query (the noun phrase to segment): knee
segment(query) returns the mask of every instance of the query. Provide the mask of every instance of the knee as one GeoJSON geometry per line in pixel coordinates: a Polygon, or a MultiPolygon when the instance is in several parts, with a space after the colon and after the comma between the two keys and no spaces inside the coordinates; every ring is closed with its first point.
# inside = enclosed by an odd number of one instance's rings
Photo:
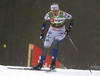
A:
{"type": "Polygon", "coordinates": [[[54,49],[58,49],[59,41],[60,40],[55,39],[53,43],[53,47],[54,49]]]}
{"type": "Polygon", "coordinates": [[[48,49],[51,45],[51,42],[49,41],[45,41],[44,43],[44,47],[48,47],[48,49]]]}
{"type": "Polygon", "coordinates": [[[44,47],[42,54],[42,56],[46,56],[48,52],[49,48],[44,47]]]}

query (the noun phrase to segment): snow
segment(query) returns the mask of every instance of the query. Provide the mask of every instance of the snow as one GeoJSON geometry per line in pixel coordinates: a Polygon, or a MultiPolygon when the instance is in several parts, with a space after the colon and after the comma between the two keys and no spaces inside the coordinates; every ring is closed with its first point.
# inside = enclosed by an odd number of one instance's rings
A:
{"type": "MultiPolygon", "coordinates": [[[[16,71],[15,69],[8,69],[8,67],[14,67],[14,68],[23,68],[23,67],[19,67],[19,66],[4,66],[4,65],[0,65],[0,76],[100,76],[100,71],[97,71],[97,70],[92,70],[92,73],[91,74],[89,70],[75,70],[75,69],[56,69],[56,72],[53,71],[53,72],[46,72],[46,71],[35,71],[35,70],[19,70],[17,69],[16,71]]],[[[25,68],[25,67],[24,68],[25,68]]],[[[26,67],[27,68],[27,67],[26,67]]],[[[45,68],[44,69],[45,69],[45,68]]]]}

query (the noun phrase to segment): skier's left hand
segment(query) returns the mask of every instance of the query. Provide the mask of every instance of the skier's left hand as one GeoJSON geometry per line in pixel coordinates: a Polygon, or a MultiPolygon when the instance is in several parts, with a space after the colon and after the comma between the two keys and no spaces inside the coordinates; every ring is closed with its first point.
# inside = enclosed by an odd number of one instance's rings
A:
{"type": "Polygon", "coordinates": [[[68,36],[71,30],[66,30],[64,34],[67,36],[67,34],[68,36]]]}

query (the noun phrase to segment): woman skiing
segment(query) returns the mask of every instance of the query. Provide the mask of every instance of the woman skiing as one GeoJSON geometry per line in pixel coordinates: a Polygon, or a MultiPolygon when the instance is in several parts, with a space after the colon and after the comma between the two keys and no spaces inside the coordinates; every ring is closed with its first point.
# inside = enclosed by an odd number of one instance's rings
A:
{"type": "Polygon", "coordinates": [[[33,67],[32,69],[40,70],[41,69],[46,58],[46,56],[51,45],[53,42],[53,49],[52,56],[52,60],[51,64],[50,69],[55,69],[56,64],[55,64],[58,54],[58,47],[60,42],[62,42],[62,41],[65,37],[65,36],[69,34],[70,31],[73,26],[74,20],[72,16],[73,15],[71,15],[66,12],[62,11],[59,9],[59,5],[55,3],[53,3],[50,7],[51,11],[47,13],[44,17],[44,20],[43,20],[41,32],[40,39],[43,39],[44,37],[44,32],[47,20],[48,22],[48,19],[51,23],[48,31],[46,35],[44,43],[44,47],[43,51],[41,55],[41,58],[38,65],[34,66],[33,67]],[[70,20],[70,24],[68,28],[69,29],[65,29],[65,20],[68,19],[70,20]]]}

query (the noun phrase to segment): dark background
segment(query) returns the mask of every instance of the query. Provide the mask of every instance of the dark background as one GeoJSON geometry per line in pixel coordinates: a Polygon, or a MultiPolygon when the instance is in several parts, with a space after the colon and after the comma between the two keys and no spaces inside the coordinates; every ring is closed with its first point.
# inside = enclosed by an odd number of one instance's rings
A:
{"type": "MultiPolygon", "coordinates": [[[[72,39],[79,51],[77,52],[73,46],[70,42],[67,37],[66,37],[60,45],[59,48],[59,54],[58,59],[62,64],[68,68],[82,68],[80,69],[87,68],[86,65],[87,63],[89,67],[92,66],[100,66],[100,31],[99,33],[100,27],[100,0],[0,0],[0,65],[11,65],[26,66],[27,64],[28,45],[30,43],[34,44],[43,49],[43,43],[39,38],[41,30],[41,26],[44,15],[49,11],[50,11],[50,5],[55,2],[59,4],[61,10],[66,11],[66,12],[71,14],[75,19],[74,27],[73,28],[70,34],[71,39],[72,39]],[[3,46],[5,43],[7,46],[5,49],[3,46]]],[[[45,33],[46,34],[50,24],[47,22],[45,33]]],[[[66,25],[68,26],[69,25],[69,21],[66,21],[66,25]]],[[[51,49],[50,54],[52,51],[51,49]]]]}

